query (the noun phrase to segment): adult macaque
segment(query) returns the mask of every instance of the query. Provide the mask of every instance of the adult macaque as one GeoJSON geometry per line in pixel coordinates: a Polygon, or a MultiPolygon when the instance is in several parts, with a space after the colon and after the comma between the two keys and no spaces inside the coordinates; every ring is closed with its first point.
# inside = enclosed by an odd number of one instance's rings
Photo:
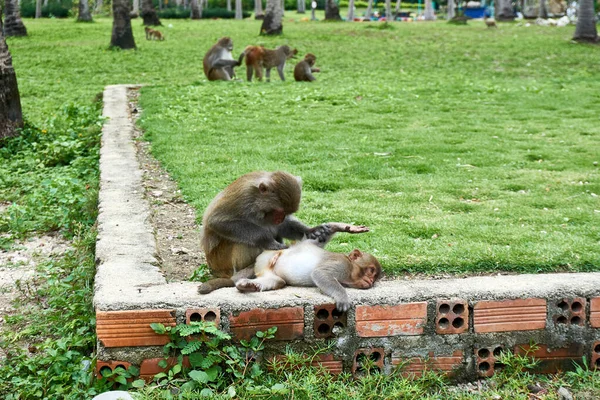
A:
{"type": "Polygon", "coordinates": [[[152,40],[156,39],[161,41],[164,40],[164,37],[160,31],[153,29],[150,28],[146,26],[144,29],[145,29],[145,35],[147,40],[152,40]]]}
{"type": "MultiPolygon", "coordinates": [[[[304,240],[284,250],[267,250],[260,254],[256,260],[254,270],[256,278],[252,279],[241,279],[236,282],[236,287],[243,292],[266,291],[280,289],[287,285],[300,286],[318,286],[325,295],[332,296],[339,311],[347,311],[351,305],[345,287],[364,289],[371,288],[381,276],[381,266],[377,259],[371,254],[363,253],[356,249],[347,256],[343,254],[326,251],[322,248],[326,242],[320,242],[316,240],[304,240]]],[[[356,233],[368,231],[366,227],[356,227],[344,224],[327,224],[335,230],[356,233]]]]}
{"type": "Polygon", "coordinates": [[[297,49],[291,49],[288,45],[278,46],[275,50],[266,49],[262,46],[247,46],[244,51],[246,58],[246,64],[247,80],[251,82],[253,73],[254,72],[257,79],[261,82],[263,75],[263,68],[265,68],[267,81],[270,81],[270,72],[272,68],[276,67],[281,80],[285,81],[284,75],[283,71],[287,60],[293,57],[297,54],[297,49]]]}
{"type": "Polygon", "coordinates": [[[311,74],[314,72],[320,72],[320,68],[313,68],[316,61],[316,56],[311,53],[307,53],[304,59],[297,64],[294,69],[294,77],[296,81],[313,81],[317,79],[311,74]]]}
{"type": "Polygon", "coordinates": [[[334,232],[327,223],[310,229],[292,216],[298,209],[301,196],[301,179],[283,171],[269,172],[259,171],[246,174],[237,179],[216,196],[208,206],[203,217],[203,233],[201,245],[205,253],[208,266],[216,278],[202,284],[199,288],[199,293],[204,294],[222,287],[231,287],[238,279],[251,277],[254,273],[252,267],[258,255],[264,250],[279,250],[287,248],[282,242],[284,238],[295,240],[306,238],[325,244],[334,232]]]}
{"type": "Polygon", "coordinates": [[[238,60],[234,60],[232,55],[233,45],[233,41],[228,37],[223,37],[207,52],[203,59],[203,69],[206,76],[209,81],[220,80],[230,80],[236,76],[233,70],[234,67],[241,65],[245,53],[243,51],[238,60]]]}

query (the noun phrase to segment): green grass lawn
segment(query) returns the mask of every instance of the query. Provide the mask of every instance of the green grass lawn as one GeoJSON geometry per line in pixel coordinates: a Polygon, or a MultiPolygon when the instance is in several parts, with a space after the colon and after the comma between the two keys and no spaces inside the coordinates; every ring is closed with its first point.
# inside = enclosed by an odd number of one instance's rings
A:
{"type": "MultiPolygon", "coordinates": [[[[26,117],[41,122],[66,102],[88,102],[109,83],[144,83],[142,125],[152,142],[155,154],[180,183],[185,198],[195,205],[199,216],[213,196],[236,177],[248,171],[284,169],[304,178],[304,193],[299,218],[311,225],[331,220],[369,225],[373,232],[353,237],[340,235],[330,248],[341,252],[356,247],[377,253],[388,273],[447,271],[461,273],[503,270],[522,272],[599,270],[600,264],[600,176],[600,130],[597,111],[600,105],[600,75],[597,64],[600,48],[570,43],[574,29],[501,24],[499,30],[487,30],[481,21],[471,21],[468,26],[451,26],[442,21],[431,23],[398,23],[388,27],[373,23],[300,22],[297,14],[286,11],[283,37],[270,38],[257,36],[261,21],[164,21],[165,42],[146,42],[140,20],[133,21],[138,51],[108,51],[112,21],[103,18],[92,24],[77,24],[70,20],[25,20],[30,37],[8,39],[18,77],[26,117]],[[292,78],[293,61],[286,67],[287,82],[280,82],[275,73],[272,83],[206,82],[200,62],[206,50],[224,34],[233,37],[235,56],[248,44],[288,45],[317,55],[317,64],[322,70],[314,83],[295,83],[292,78]]],[[[245,68],[238,68],[238,76],[245,76],[245,68]]]]}

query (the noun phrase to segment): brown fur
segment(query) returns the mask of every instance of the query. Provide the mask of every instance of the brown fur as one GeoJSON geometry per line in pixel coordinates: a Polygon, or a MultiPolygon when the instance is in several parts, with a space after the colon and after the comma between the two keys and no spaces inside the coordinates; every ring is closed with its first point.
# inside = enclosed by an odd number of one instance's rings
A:
{"type": "Polygon", "coordinates": [[[313,68],[316,61],[316,56],[311,53],[307,53],[304,59],[297,64],[294,69],[294,77],[296,81],[313,81],[317,79],[311,74],[314,72],[320,72],[320,68],[313,68]]]}
{"type": "Polygon", "coordinates": [[[487,17],[483,19],[485,23],[488,28],[497,28],[497,25],[495,20],[493,19],[488,19],[487,17]]]}
{"type": "Polygon", "coordinates": [[[145,29],[145,33],[147,41],[148,40],[157,40],[161,41],[164,40],[164,37],[160,31],[153,29],[150,28],[146,26],[144,29],[145,29]]]}
{"type": "Polygon", "coordinates": [[[266,69],[267,82],[270,80],[270,70],[275,67],[277,68],[281,80],[284,81],[283,69],[287,60],[293,57],[297,54],[297,49],[291,49],[288,45],[283,45],[274,50],[267,49],[262,46],[247,46],[244,51],[246,59],[247,76],[247,80],[251,82],[253,73],[260,82],[263,77],[263,68],[266,69]]]}
{"type": "Polygon", "coordinates": [[[222,80],[230,80],[235,77],[234,67],[241,65],[241,63],[245,53],[242,53],[238,60],[234,60],[232,56],[233,42],[231,38],[227,37],[224,37],[219,39],[215,45],[213,45],[205,55],[203,59],[203,69],[206,76],[209,81],[222,80]]]}

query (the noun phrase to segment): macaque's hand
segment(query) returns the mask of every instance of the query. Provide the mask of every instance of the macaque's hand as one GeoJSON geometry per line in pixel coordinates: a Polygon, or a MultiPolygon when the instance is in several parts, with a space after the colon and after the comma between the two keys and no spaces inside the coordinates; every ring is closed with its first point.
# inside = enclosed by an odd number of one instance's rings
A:
{"type": "Polygon", "coordinates": [[[283,250],[288,248],[288,246],[282,243],[278,242],[274,240],[266,247],[264,248],[267,250],[283,250]]]}
{"type": "Polygon", "coordinates": [[[342,312],[345,312],[349,310],[351,305],[351,304],[347,299],[345,300],[336,301],[336,309],[342,312]]]}
{"type": "Polygon", "coordinates": [[[256,282],[254,282],[249,279],[242,279],[236,282],[236,287],[239,291],[244,292],[260,292],[262,289],[260,284],[256,282]]]}
{"type": "Polygon", "coordinates": [[[330,228],[332,232],[344,232],[354,234],[360,233],[369,232],[369,228],[365,226],[356,226],[344,223],[331,222],[331,223],[324,224],[330,228]]]}

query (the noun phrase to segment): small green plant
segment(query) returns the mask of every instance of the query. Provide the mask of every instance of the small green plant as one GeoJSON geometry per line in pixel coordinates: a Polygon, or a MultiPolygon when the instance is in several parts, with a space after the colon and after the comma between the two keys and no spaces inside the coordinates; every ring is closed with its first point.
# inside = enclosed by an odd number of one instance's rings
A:
{"type": "Polygon", "coordinates": [[[259,331],[250,341],[242,340],[239,347],[229,343],[231,337],[216,327],[213,322],[193,321],[188,324],[182,324],[171,327],[165,326],[159,323],[151,324],[152,329],[159,334],[167,334],[170,340],[164,347],[164,351],[166,358],[159,363],[160,367],[167,370],[156,375],[154,379],[157,385],[163,388],[172,388],[179,387],[183,391],[199,392],[203,396],[211,396],[217,393],[226,392],[234,397],[237,386],[252,386],[257,378],[265,373],[256,359],[264,348],[265,341],[273,338],[277,328],[273,327],[263,332],[259,331]]]}

